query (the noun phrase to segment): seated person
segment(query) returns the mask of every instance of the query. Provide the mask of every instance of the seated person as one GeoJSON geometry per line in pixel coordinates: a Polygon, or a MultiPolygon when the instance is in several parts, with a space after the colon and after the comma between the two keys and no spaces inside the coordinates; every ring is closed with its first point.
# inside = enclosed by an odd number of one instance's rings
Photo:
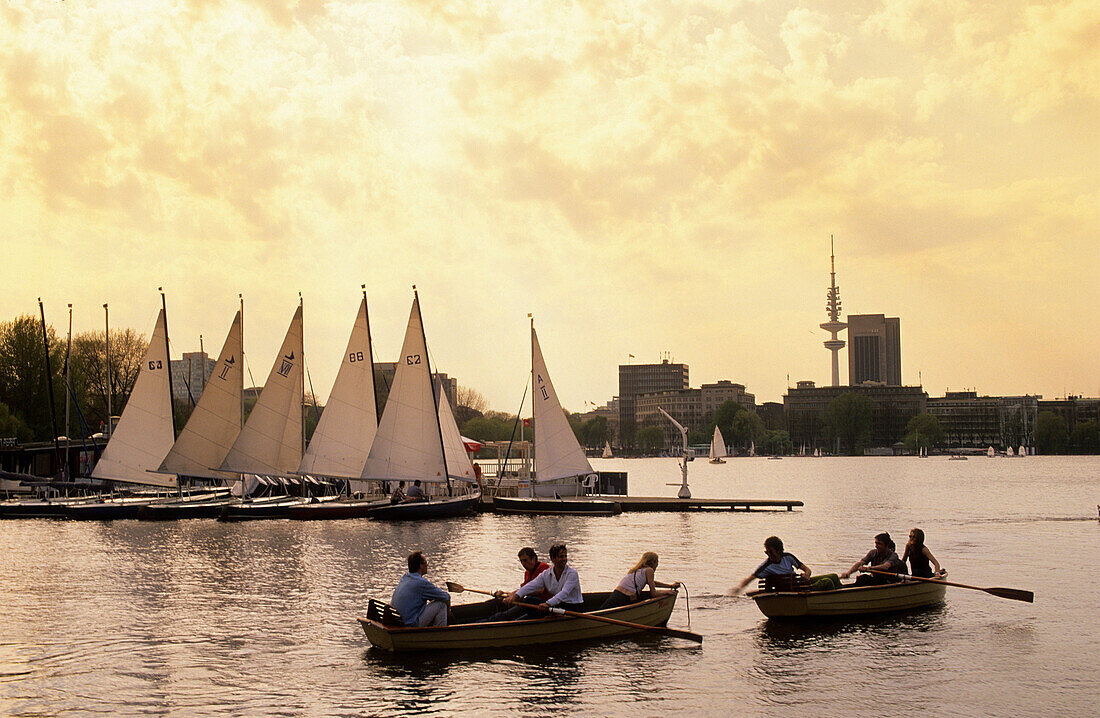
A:
{"type": "Polygon", "coordinates": [[[427,501],[427,498],[421,486],[421,482],[418,478],[409,489],[406,495],[405,502],[427,501]]]}
{"type": "Polygon", "coordinates": [[[913,528],[910,533],[908,542],[901,560],[903,564],[908,560],[910,567],[910,575],[923,578],[932,578],[936,576],[941,576],[945,573],[934,556],[924,543],[925,535],[922,529],[913,528]],[[930,563],[936,567],[934,574],[930,563]]]}
{"type": "Polygon", "coordinates": [[[407,498],[404,489],[405,485],[405,481],[400,481],[397,487],[390,496],[390,504],[398,504],[407,500],[407,498]]]}
{"type": "MultiPolygon", "coordinates": [[[[868,569],[890,573],[904,573],[904,565],[896,553],[895,545],[888,532],[883,532],[874,537],[875,548],[845,572],[840,575],[841,578],[847,578],[857,571],[864,571],[868,569]]],[[[868,585],[877,585],[898,582],[899,578],[875,574],[865,573],[857,578],[855,585],[859,586],[868,585]]]]}
{"type": "MultiPolygon", "coordinates": [[[[539,561],[536,553],[532,547],[524,547],[518,553],[518,559],[524,569],[524,576],[520,586],[526,585],[544,571],[550,568],[549,564],[539,561]]],[[[527,616],[528,609],[523,606],[513,606],[507,609],[493,614],[485,621],[502,621],[518,619],[527,616]]],[[[532,596],[540,602],[548,600],[553,594],[544,589],[532,596]]],[[[504,592],[498,591],[493,595],[500,600],[505,596],[504,592]]]]}
{"type": "Polygon", "coordinates": [[[641,600],[641,594],[648,585],[652,596],[671,594],[675,590],[665,591],[658,591],[657,587],[677,589],[681,586],[680,582],[668,584],[655,581],[654,574],[659,562],[659,556],[654,552],[645,552],[641,558],[620,582],[601,606],[599,610],[627,605],[641,600]]]}
{"type": "Polygon", "coordinates": [[[812,570],[793,555],[785,552],[782,540],[774,535],[766,539],[764,543],[764,549],[767,559],[762,563],[731,592],[735,595],[740,593],[755,579],[765,579],[769,576],[794,576],[796,570],[801,571],[804,578],[808,580],[812,574],[812,570]]]}
{"type": "Polygon", "coordinates": [[[407,557],[409,571],[400,580],[392,595],[390,603],[400,614],[406,626],[447,626],[447,613],[450,603],[450,595],[423,577],[428,567],[428,561],[419,550],[407,557]]]}
{"type": "Polygon", "coordinates": [[[528,597],[534,597],[541,591],[547,591],[552,595],[534,607],[527,601],[529,609],[528,616],[537,617],[539,612],[545,613],[552,607],[575,611],[583,611],[583,600],[578,573],[575,569],[567,565],[568,559],[567,547],[563,544],[551,546],[549,553],[553,567],[540,573],[529,582],[503,597],[506,604],[512,605],[528,597]]]}

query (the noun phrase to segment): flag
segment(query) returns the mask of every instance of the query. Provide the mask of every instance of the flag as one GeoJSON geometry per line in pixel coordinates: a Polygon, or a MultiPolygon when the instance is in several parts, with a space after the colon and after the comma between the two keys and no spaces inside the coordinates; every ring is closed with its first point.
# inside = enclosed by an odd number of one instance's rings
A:
{"type": "Polygon", "coordinates": [[[530,427],[530,421],[532,421],[528,418],[524,418],[523,421],[523,425],[526,429],[530,427]]]}

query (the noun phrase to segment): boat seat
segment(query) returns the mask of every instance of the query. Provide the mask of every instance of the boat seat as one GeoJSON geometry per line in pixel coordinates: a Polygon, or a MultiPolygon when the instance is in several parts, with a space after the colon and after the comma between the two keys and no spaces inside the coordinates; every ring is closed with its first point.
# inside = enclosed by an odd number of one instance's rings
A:
{"type": "Polygon", "coordinates": [[[397,610],[389,604],[372,598],[368,602],[368,608],[367,615],[368,619],[375,621],[387,626],[404,627],[405,623],[397,610]]]}
{"type": "Polygon", "coordinates": [[[811,590],[810,582],[800,574],[790,574],[786,575],[771,575],[767,576],[759,582],[760,589],[764,591],[807,591],[811,590]]]}

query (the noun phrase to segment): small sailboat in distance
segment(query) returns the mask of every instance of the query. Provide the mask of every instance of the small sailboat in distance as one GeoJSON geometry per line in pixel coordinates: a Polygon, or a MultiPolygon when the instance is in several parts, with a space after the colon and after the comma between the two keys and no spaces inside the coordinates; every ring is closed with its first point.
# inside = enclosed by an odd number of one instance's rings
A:
{"type": "Polygon", "coordinates": [[[726,463],[722,458],[728,455],[726,449],[724,439],[718,426],[715,426],[709,453],[709,463],[714,464],[722,464],[726,463]]]}
{"type": "Polygon", "coordinates": [[[609,441],[605,441],[605,446],[602,454],[602,458],[606,459],[613,458],[613,454],[610,446],[609,441]]]}

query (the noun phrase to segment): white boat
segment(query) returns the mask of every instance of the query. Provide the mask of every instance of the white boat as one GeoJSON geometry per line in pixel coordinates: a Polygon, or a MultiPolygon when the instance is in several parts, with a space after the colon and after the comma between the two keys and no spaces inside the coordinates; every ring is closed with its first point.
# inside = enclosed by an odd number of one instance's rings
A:
{"type": "Polygon", "coordinates": [[[709,463],[714,464],[725,464],[723,457],[728,455],[726,449],[724,438],[718,426],[715,426],[709,451],[709,463]]]}
{"type": "Polygon", "coordinates": [[[240,475],[240,479],[233,488],[233,494],[242,497],[250,495],[255,488],[263,482],[258,477],[284,477],[292,475],[300,466],[303,452],[303,431],[302,412],[304,392],[302,305],[300,301],[259,397],[248,418],[218,469],[240,475]]]}
{"type": "Polygon", "coordinates": [[[243,356],[242,352],[243,320],[242,312],[238,310],[213,371],[191,415],[176,441],[160,464],[158,471],[188,477],[229,481],[235,480],[235,474],[218,471],[214,468],[221,465],[241,430],[243,377],[243,356]]]}
{"type": "MultiPolygon", "coordinates": [[[[474,472],[445,394],[432,379],[418,296],[414,287],[414,297],[403,344],[387,402],[359,478],[364,481],[410,482],[418,480],[429,485],[437,493],[453,494],[452,480],[462,482],[467,490],[474,484],[474,472]]],[[[418,514],[407,518],[421,518],[418,514]]]]}
{"type": "Polygon", "coordinates": [[[177,487],[177,478],[174,474],[155,473],[175,442],[170,383],[166,317],[165,310],[162,306],[132,391],[109,441],[91,474],[93,478],[164,487],[177,487]]]}
{"type": "Polygon", "coordinates": [[[755,457],[756,456],[755,451],[755,445],[754,441],[751,441],[750,444],[749,454],[747,454],[751,457],[755,457]]]}
{"type": "Polygon", "coordinates": [[[605,446],[603,450],[602,458],[606,459],[613,458],[612,450],[608,441],[605,441],[605,446]]]}
{"type": "Polygon", "coordinates": [[[1011,446],[1010,446],[1006,448],[1005,453],[1006,456],[1011,458],[1015,456],[1015,452],[1011,446]]]}
{"type": "Polygon", "coordinates": [[[1017,454],[1017,455],[1023,457],[1023,456],[1027,456],[1027,449],[1024,445],[1020,444],[1017,454]]]}
{"type": "Polygon", "coordinates": [[[995,452],[994,447],[990,446],[989,446],[986,451],[986,455],[991,458],[995,456],[995,452]]]}

